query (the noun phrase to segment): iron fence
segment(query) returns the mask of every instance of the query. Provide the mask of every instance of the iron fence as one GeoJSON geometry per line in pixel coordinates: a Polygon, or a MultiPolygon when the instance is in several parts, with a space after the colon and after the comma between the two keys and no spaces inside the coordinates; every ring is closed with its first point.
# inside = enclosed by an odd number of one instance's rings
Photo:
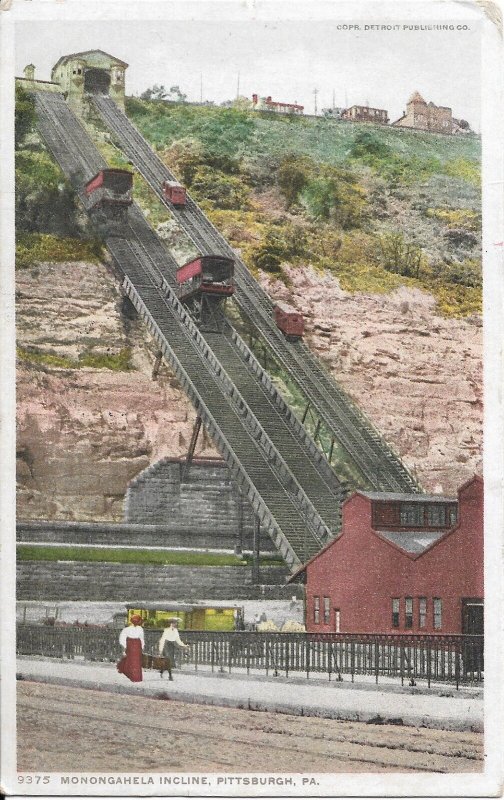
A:
{"type": "MultiPolygon", "coordinates": [[[[345,676],[353,681],[356,676],[372,676],[377,684],[380,677],[393,678],[414,686],[417,680],[455,684],[481,684],[484,676],[483,635],[434,635],[336,634],[183,631],[182,637],[191,646],[187,660],[196,670],[201,666],[221,671],[262,672],[266,674],[281,675],[325,673],[329,679],[343,680],[345,676]]],[[[80,626],[57,627],[22,623],[17,625],[17,652],[21,655],[35,655],[53,658],[116,661],[120,655],[117,629],[80,626]]],[[[162,630],[157,629],[145,629],[145,651],[155,653],[162,630]]],[[[187,651],[178,651],[179,657],[187,651]]]]}

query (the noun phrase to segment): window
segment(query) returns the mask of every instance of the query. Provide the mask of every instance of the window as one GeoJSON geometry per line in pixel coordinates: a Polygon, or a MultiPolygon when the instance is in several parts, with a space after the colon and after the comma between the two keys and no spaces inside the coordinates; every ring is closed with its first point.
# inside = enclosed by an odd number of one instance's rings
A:
{"type": "Polygon", "coordinates": [[[313,620],[315,624],[319,624],[320,622],[320,597],[316,596],[314,598],[314,603],[313,614],[314,612],[313,620]]]}
{"type": "Polygon", "coordinates": [[[400,624],[400,598],[392,598],[392,628],[399,628],[400,624]]]}
{"type": "Polygon", "coordinates": [[[452,505],[449,509],[449,523],[452,528],[457,522],[457,507],[452,505]]]}
{"type": "Polygon", "coordinates": [[[433,598],[433,626],[435,630],[440,630],[442,627],[442,599],[438,598],[433,598]]]}
{"type": "Polygon", "coordinates": [[[425,597],[419,597],[419,628],[421,629],[426,627],[427,600],[425,597]]]}
{"type": "Polygon", "coordinates": [[[445,526],[446,522],[446,507],[441,504],[428,504],[427,507],[427,525],[431,527],[440,526],[445,526]]]}
{"type": "Polygon", "coordinates": [[[329,624],[330,622],[330,598],[328,597],[324,597],[323,600],[323,606],[324,624],[329,624]]]}
{"type": "Polygon", "coordinates": [[[423,507],[421,504],[413,503],[402,503],[400,509],[400,522],[401,526],[416,526],[421,525],[423,516],[423,507]]]}
{"type": "Polygon", "coordinates": [[[409,597],[405,597],[405,628],[410,629],[413,627],[413,598],[409,597]]]}

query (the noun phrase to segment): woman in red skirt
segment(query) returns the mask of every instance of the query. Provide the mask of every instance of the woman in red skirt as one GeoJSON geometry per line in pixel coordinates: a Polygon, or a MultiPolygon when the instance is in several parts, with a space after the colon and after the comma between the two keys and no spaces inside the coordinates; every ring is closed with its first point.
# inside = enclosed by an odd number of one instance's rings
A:
{"type": "Polygon", "coordinates": [[[131,616],[131,624],[126,627],[122,630],[119,638],[119,642],[124,651],[124,655],[117,665],[118,672],[122,673],[133,682],[140,682],[143,680],[142,667],[142,653],[144,646],[144,632],[142,626],[142,618],[138,615],[131,616]]]}

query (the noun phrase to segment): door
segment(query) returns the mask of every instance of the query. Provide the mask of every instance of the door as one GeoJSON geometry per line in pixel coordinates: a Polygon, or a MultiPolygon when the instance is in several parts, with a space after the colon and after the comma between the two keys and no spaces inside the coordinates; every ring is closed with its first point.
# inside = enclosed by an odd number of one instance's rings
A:
{"type": "Polygon", "coordinates": [[[468,635],[482,638],[475,638],[469,641],[464,644],[464,671],[478,673],[482,672],[484,668],[484,642],[483,638],[484,630],[484,604],[482,599],[478,598],[465,598],[462,602],[462,633],[468,635]]]}

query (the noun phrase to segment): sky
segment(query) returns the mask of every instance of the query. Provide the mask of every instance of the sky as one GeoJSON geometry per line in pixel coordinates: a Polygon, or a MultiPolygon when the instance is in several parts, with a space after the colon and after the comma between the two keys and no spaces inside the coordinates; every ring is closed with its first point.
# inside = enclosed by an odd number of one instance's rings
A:
{"type": "MultiPolygon", "coordinates": [[[[316,88],[318,109],[331,106],[334,100],[336,106],[365,105],[387,109],[391,122],[400,117],[411,94],[417,89],[427,101],[451,107],[455,117],[468,120],[474,130],[480,130],[480,32],[477,20],[466,24],[467,30],[443,31],[365,30],[364,25],[402,24],[403,20],[376,17],[363,20],[351,19],[287,21],[254,19],[246,22],[229,20],[83,21],[17,22],[16,27],[16,74],[21,75],[25,64],[35,63],[37,78],[49,80],[51,68],[62,55],[90,49],[102,49],[127,62],[126,94],[138,94],[153,84],[178,85],[191,101],[212,100],[219,103],[236,97],[237,92],[250,98],[253,92],[286,102],[297,102],[305,106],[305,113],[313,113],[316,88]],[[360,24],[359,30],[342,30],[341,25],[360,24]]],[[[433,19],[431,23],[451,22],[433,19]]]]}

